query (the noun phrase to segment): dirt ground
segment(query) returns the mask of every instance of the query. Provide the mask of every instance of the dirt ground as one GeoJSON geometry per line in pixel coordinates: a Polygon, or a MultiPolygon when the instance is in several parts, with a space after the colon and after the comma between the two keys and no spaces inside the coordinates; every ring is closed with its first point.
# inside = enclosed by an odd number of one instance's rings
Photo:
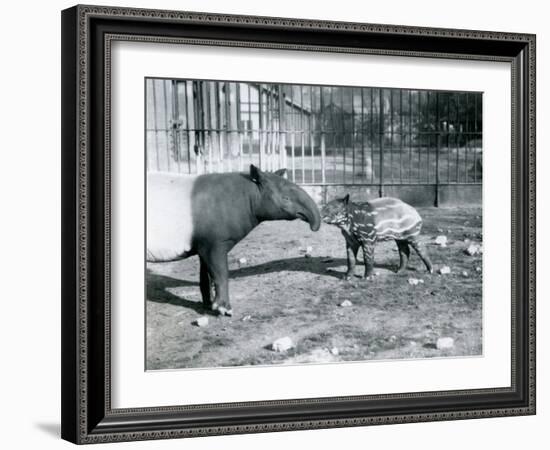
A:
{"type": "MultiPolygon", "coordinates": [[[[234,317],[218,317],[203,310],[198,283],[198,257],[172,263],[147,264],[147,300],[146,339],[147,370],[277,364],[325,363],[329,362],[481,355],[482,348],[482,255],[468,256],[464,250],[472,243],[481,245],[481,208],[417,208],[424,220],[423,237],[435,269],[434,274],[428,274],[418,256],[412,252],[408,271],[402,274],[393,273],[399,260],[395,241],[377,243],[375,255],[375,275],[372,280],[355,279],[347,282],[341,278],[346,268],[344,239],[337,228],[324,224],[316,234],[310,231],[308,225],[300,221],[263,223],[233,249],[229,256],[230,272],[230,295],[234,317]],[[281,337],[290,337],[295,346],[286,352],[274,352],[270,345],[281,337]],[[442,350],[435,344],[440,336],[454,339],[454,347],[442,350]],[[433,242],[437,235],[448,236],[447,247],[441,247],[433,242]],[[202,328],[191,323],[202,315],[208,317],[208,324],[202,328]],[[451,274],[440,275],[436,272],[445,264],[451,268],[451,274]],[[423,283],[410,285],[409,278],[422,279],[423,283]],[[344,300],[350,300],[352,306],[339,306],[344,300]],[[309,257],[304,256],[306,247],[312,247],[309,257]]],[[[363,274],[362,253],[358,254],[357,276],[363,274]]]]}

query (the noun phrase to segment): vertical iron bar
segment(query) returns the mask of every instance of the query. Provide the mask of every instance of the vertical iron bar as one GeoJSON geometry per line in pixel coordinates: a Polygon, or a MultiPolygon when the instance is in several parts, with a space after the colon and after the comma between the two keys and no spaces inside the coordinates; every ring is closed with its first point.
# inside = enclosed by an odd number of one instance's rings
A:
{"type": "Polygon", "coordinates": [[[249,164],[251,164],[253,159],[252,157],[253,151],[253,141],[252,118],[252,104],[251,91],[251,87],[250,83],[247,83],[248,97],[248,120],[247,124],[248,146],[248,154],[249,164]]]}
{"type": "Polygon", "coordinates": [[[380,152],[379,156],[380,160],[380,174],[379,197],[383,197],[384,193],[384,180],[383,157],[383,152],[384,154],[383,145],[384,132],[383,123],[383,90],[381,87],[379,90],[379,148],[380,152]]]}
{"type": "Polygon", "coordinates": [[[313,118],[314,104],[313,89],[312,85],[309,86],[310,100],[310,106],[309,125],[310,139],[311,161],[311,183],[315,183],[315,163],[314,146],[314,116],[313,118]]]}
{"type": "MultiPolygon", "coordinates": [[[[478,141],[477,126],[477,94],[473,93],[474,101],[474,133],[476,134],[472,135],[475,137],[474,143],[478,141]]],[[[474,183],[477,182],[477,163],[478,159],[477,152],[478,154],[477,147],[477,143],[474,147],[474,164],[473,162],[474,170],[474,183]]],[[[465,162],[466,170],[467,172],[467,162],[465,162]]],[[[466,177],[466,181],[468,181],[467,179],[466,177]]]]}
{"type": "Polygon", "coordinates": [[[241,119],[241,83],[237,82],[236,85],[236,121],[238,138],[239,146],[239,171],[243,171],[243,139],[241,119]]]}
{"type": "Polygon", "coordinates": [[[403,141],[404,137],[403,128],[403,89],[399,89],[399,183],[403,185],[403,141]]]}
{"type": "Polygon", "coordinates": [[[156,168],[158,172],[160,169],[159,149],[158,136],[158,130],[157,111],[156,92],[155,79],[152,79],[151,82],[152,87],[153,105],[153,123],[155,139],[155,147],[156,145],[155,151],[156,161],[157,167],[156,168]]]}
{"type": "Polygon", "coordinates": [[[171,80],[172,94],[172,118],[173,122],[172,127],[172,131],[174,146],[174,156],[176,161],[178,173],[181,173],[180,151],[179,138],[179,114],[178,89],[177,80],[171,80]]]}
{"type": "Polygon", "coordinates": [[[303,85],[300,85],[300,125],[301,147],[301,162],[302,160],[301,168],[301,172],[302,176],[301,179],[301,183],[305,183],[305,156],[304,127],[304,116],[303,118],[304,113],[303,92],[303,85]]]}
{"type": "Polygon", "coordinates": [[[361,92],[361,147],[361,170],[362,178],[366,179],[365,155],[364,140],[365,125],[364,114],[364,88],[362,87],[360,88],[361,92]]]}
{"type": "Polygon", "coordinates": [[[351,181],[353,182],[356,172],[355,171],[355,88],[352,87],[351,90],[351,143],[352,165],[352,177],[351,181]]]}
{"type": "Polygon", "coordinates": [[[324,87],[320,86],[320,109],[319,113],[321,133],[321,171],[322,183],[325,184],[326,182],[326,154],[325,156],[326,150],[325,145],[326,145],[325,141],[324,116],[324,107],[323,88],[324,87]]]}
{"type": "Polygon", "coordinates": [[[263,104],[262,106],[263,93],[262,84],[258,84],[258,98],[259,120],[259,129],[258,133],[259,137],[259,169],[263,169],[264,160],[263,135],[263,128],[264,124],[263,115],[263,104]]]}
{"type": "Polygon", "coordinates": [[[341,99],[340,103],[341,109],[341,147],[343,155],[343,173],[342,178],[344,185],[346,182],[346,162],[347,164],[346,157],[346,140],[345,117],[344,96],[344,92],[345,88],[340,87],[341,99]]]}
{"type": "Polygon", "coordinates": [[[212,126],[211,95],[210,96],[211,86],[211,82],[207,81],[204,85],[204,90],[205,100],[206,108],[205,106],[206,121],[204,126],[205,132],[205,136],[207,133],[208,140],[204,142],[208,147],[208,172],[211,173],[213,172],[212,159],[213,159],[212,144],[213,139],[211,130],[212,126]]]}
{"type": "Polygon", "coordinates": [[[330,122],[331,144],[332,149],[333,171],[333,182],[337,182],[337,173],[336,138],[334,122],[334,86],[332,86],[330,92],[330,122]]]}
{"type": "Polygon", "coordinates": [[[418,151],[418,165],[417,182],[420,183],[421,181],[421,155],[423,135],[422,134],[422,106],[421,102],[422,98],[422,91],[418,90],[418,95],[418,143],[417,147],[418,151]]]}
{"type": "Polygon", "coordinates": [[[394,110],[393,106],[394,89],[390,89],[390,177],[392,185],[394,180],[393,152],[394,127],[394,110]]]}
{"type": "Polygon", "coordinates": [[[412,148],[413,140],[412,121],[413,99],[412,94],[412,90],[409,90],[409,167],[408,182],[412,182],[412,148]]]}
{"type": "MultiPolygon", "coordinates": [[[[370,183],[374,185],[374,145],[375,141],[374,134],[374,88],[369,88],[370,96],[370,128],[369,132],[370,138],[370,159],[372,169],[370,173],[370,183]]],[[[380,174],[377,175],[380,176],[380,174]]]]}
{"type": "Polygon", "coordinates": [[[189,128],[189,120],[190,116],[189,109],[188,91],[187,80],[183,80],[184,86],[184,109],[185,115],[184,113],[185,127],[185,135],[187,146],[188,169],[188,173],[190,174],[192,173],[191,158],[192,160],[190,143],[189,128]]]}
{"type": "Polygon", "coordinates": [[[279,111],[279,131],[280,139],[279,137],[280,155],[280,166],[286,168],[286,136],[285,111],[285,95],[283,90],[283,86],[280,84],[278,85],[279,111]]]}
{"type": "MultiPolygon", "coordinates": [[[[458,151],[456,153],[456,182],[458,183],[460,180],[460,174],[459,170],[460,164],[460,155],[458,151]]],[[[466,131],[468,131],[470,125],[469,124],[470,115],[468,113],[469,104],[468,103],[468,95],[466,92],[466,131]]],[[[466,135],[466,142],[465,155],[468,155],[468,135],[466,135]]]]}
{"type": "Polygon", "coordinates": [[[167,80],[162,80],[163,92],[164,105],[165,135],[166,148],[167,162],[168,171],[171,171],[170,156],[169,140],[170,135],[170,131],[165,127],[168,127],[168,123],[167,119],[169,114],[168,113],[167,87],[166,89],[167,80]]]}
{"type": "MultiPolygon", "coordinates": [[[[431,131],[433,131],[429,129],[425,136],[426,150],[426,183],[430,184],[430,156],[431,136],[432,138],[431,131]]],[[[428,126],[430,126],[430,92],[426,90],[426,115],[428,126]]]]}
{"type": "Polygon", "coordinates": [[[439,169],[440,147],[440,121],[439,98],[439,92],[436,92],[436,132],[437,130],[436,139],[436,181],[434,206],[437,207],[439,206],[439,184],[440,180],[439,175],[439,169]]]}
{"type": "Polygon", "coordinates": [[[290,124],[291,150],[291,154],[292,176],[292,181],[296,183],[296,177],[295,170],[296,172],[295,163],[295,134],[294,111],[294,85],[291,85],[290,100],[290,108],[289,112],[290,120],[290,124]]]}

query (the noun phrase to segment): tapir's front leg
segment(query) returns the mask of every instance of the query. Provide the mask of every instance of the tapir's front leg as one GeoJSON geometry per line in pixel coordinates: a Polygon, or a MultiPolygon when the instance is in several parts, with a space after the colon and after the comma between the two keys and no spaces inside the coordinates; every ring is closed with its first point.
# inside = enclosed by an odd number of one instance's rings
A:
{"type": "Polygon", "coordinates": [[[345,275],[345,280],[350,280],[355,274],[355,269],[357,253],[359,248],[359,245],[355,243],[350,243],[348,239],[346,239],[347,259],[347,271],[345,275]]]}
{"type": "Polygon", "coordinates": [[[213,285],[208,272],[208,267],[205,261],[202,257],[198,257],[200,258],[200,289],[204,308],[207,310],[212,310],[212,301],[214,294],[213,289],[213,285]]]}
{"type": "Polygon", "coordinates": [[[211,306],[212,310],[217,311],[222,315],[232,316],[232,311],[229,299],[228,283],[229,271],[228,272],[227,250],[222,246],[216,246],[202,252],[201,258],[205,261],[210,278],[213,283],[215,291],[215,295],[211,306]]]}

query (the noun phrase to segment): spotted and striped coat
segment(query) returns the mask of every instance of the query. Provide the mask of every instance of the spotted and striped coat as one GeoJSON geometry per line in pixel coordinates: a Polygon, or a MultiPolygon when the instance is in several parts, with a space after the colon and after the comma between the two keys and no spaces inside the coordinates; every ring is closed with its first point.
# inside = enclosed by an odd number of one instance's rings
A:
{"type": "Polygon", "coordinates": [[[386,197],[359,203],[351,202],[348,195],[342,199],[337,199],[328,203],[321,212],[322,220],[326,223],[338,226],[346,240],[348,269],[346,275],[347,280],[354,274],[356,257],[360,246],[363,251],[366,278],[372,273],[374,262],[374,246],[377,241],[392,239],[396,241],[398,247],[400,258],[398,273],[406,269],[410,255],[410,246],[415,250],[424,263],[428,271],[432,272],[432,264],[425,250],[418,239],[422,226],[422,219],[416,210],[411,206],[398,199],[386,197]]]}

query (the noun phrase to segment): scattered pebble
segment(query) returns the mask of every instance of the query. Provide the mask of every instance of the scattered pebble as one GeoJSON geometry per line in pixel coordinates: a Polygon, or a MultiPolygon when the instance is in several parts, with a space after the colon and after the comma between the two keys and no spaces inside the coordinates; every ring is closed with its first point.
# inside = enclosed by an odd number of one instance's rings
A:
{"type": "Polygon", "coordinates": [[[291,338],[287,336],[287,337],[280,338],[276,340],[272,343],[272,350],[278,352],[285,352],[290,349],[294,347],[294,344],[291,338]]]}
{"type": "Polygon", "coordinates": [[[443,229],[441,228],[437,228],[437,232],[440,233],[444,232],[443,231],[443,229]]]}
{"type": "Polygon", "coordinates": [[[238,262],[240,266],[243,266],[247,264],[247,259],[243,257],[239,259],[238,262]]]}
{"type": "Polygon", "coordinates": [[[337,356],[339,353],[339,349],[337,347],[333,347],[330,351],[331,354],[335,356],[337,356]]]}
{"type": "Polygon", "coordinates": [[[435,238],[435,244],[439,245],[442,247],[446,247],[447,245],[447,237],[444,235],[440,235],[435,238]]]}
{"type": "Polygon", "coordinates": [[[474,244],[470,244],[466,250],[465,249],[465,253],[469,255],[469,256],[473,256],[479,253],[480,253],[480,248],[479,246],[474,244]]]}
{"type": "Polygon", "coordinates": [[[442,275],[449,274],[451,273],[451,270],[449,266],[443,266],[439,269],[438,273],[442,275]]]}
{"type": "Polygon", "coordinates": [[[408,281],[409,284],[415,286],[419,284],[420,283],[424,283],[424,280],[420,279],[413,278],[409,278],[408,281]]]}
{"type": "Polygon", "coordinates": [[[313,251],[313,247],[311,246],[307,246],[306,249],[306,253],[307,253],[311,254],[313,251]]]}
{"type": "Polygon", "coordinates": [[[480,273],[482,272],[482,268],[479,266],[478,266],[475,268],[476,272],[480,273]]]}
{"type": "Polygon", "coordinates": [[[199,327],[203,327],[207,326],[209,321],[208,317],[204,316],[201,317],[196,319],[191,323],[194,325],[195,325],[199,327]]]}
{"type": "Polygon", "coordinates": [[[447,337],[442,337],[437,340],[436,345],[437,349],[442,350],[446,349],[450,349],[454,347],[454,342],[453,338],[447,337]]]}
{"type": "Polygon", "coordinates": [[[462,271],[462,276],[464,277],[468,277],[469,275],[467,271],[462,271]]]}
{"type": "Polygon", "coordinates": [[[247,315],[245,316],[240,320],[244,321],[248,321],[252,318],[251,317],[250,315],[247,315]]]}
{"type": "Polygon", "coordinates": [[[338,306],[343,307],[349,307],[353,305],[353,303],[349,300],[345,300],[338,306]]]}

